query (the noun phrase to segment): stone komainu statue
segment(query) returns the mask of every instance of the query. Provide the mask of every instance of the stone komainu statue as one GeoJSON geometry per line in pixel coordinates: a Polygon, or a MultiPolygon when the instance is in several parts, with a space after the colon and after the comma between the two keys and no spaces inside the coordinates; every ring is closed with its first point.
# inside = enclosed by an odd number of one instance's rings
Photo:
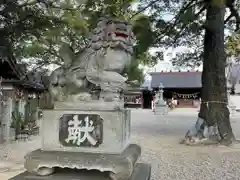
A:
{"type": "Polygon", "coordinates": [[[87,101],[100,99],[106,101],[117,101],[121,99],[120,93],[124,90],[126,78],[121,75],[125,68],[129,66],[133,49],[133,44],[135,40],[130,23],[112,18],[100,18],[95,29],[92,32],[92,34],[89,39],[89,43],[87,48],[75,55],[73,51],[68,45],[63,45],[59,52],[64,61],[63,66],[52,72],[51,79],[50,91],[56,101],[87,101]]]}

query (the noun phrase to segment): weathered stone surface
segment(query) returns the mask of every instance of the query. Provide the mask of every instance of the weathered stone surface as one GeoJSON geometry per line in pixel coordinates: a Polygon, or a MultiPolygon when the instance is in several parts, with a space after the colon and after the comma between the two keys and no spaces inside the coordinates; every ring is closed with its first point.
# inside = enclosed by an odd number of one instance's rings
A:
{"type": "MultiPolygon", "coordinates": [[[[42,150],[49,151],[58,151],[81,152],[106,153],[112,153],[119,154],[123,152],[125,148],[129,145],[130,137],[130,110],[123,109],[115,110],[109,110],[103,109],[95,110],[86,109],[87,103],[80,107],[69,106],[65,106],[65,110],[62,106],[58,108],[53,110],[44,110],[44,116],[41,125],[42,146],[42,150]],[[66,142],[67,136],[67,131],[66,123],[74,116],[72,115],[77,115],[77,118],[82,121],[80,126],[83,126],[85,122],[84,118],[89,117],[92,122],[95,129],[91,132],[89,132],[91,137],[97,143],[92,145],[88,139],[80,145],[74,146],[73,141],[66,142]]],[[[106,107],[112,103],[105,103],[106,107]]],[[[85,134],[82,132],[81,137],[85,134]]]]}
{"type": "Polygon", "coordinates": [[[41,173],[42,168],[53,168],[57,167],[64,168],[77,169],[98,170],[102,172],[109,172],[118,180],[124,180],[129,178],[132,174],[137,160],[140,156],[141,150],[140,146],[132,144],[126,148],[122,154],[107,154],[93,153],[79,152],[57,151],[59,152],[53,151],[54,152],[48,151],[36,150],[25,156],[25,167],[27,171],[33,174],[37,174],[41,173]]]}
{"type": "Polygon", "coordinates": [[[155,110],[154,111],[156,115],[164,115],[168,113],[168,108],[165,101],[163,99],[159,99],[162,98],[162,93],[160,98],[157,98],[155,106],[155,110]]]}
{"type": "Polygon", "coordinates": [[[157,94],[156,95],[155,105],[154,109],[154,113],[157,115],[164,115],[168,113],[168,108],[166,103],[163,99],[163,87],[162,83],[160,83],[159,88],[159,90],[157,94]]]}
{"type": "Polygon", "coordinates": [[[97,100],[93,100],[91,101],[85,101],[87,102],[81,101],[77,102],[67,101],[62,102],[60,101],[56,101],[54,104],[54,109],[61,110],[71,109],[72,110],[79,110],[79,109],[87,111],[99,111],[99,110],[103,111],[105,110],[110,111],[122,109],[124,108],[124,102],[120,101],[121,102],[106,102],[97,100]]]}
{"type": "Polygon", "coordinates": [[[50,77],[50,81],[49,92],[51,93],[55,100],[64,101],[72,101],[76,102],[81,101],[87,101],[97,98],[106,101],[117,101],[121,100],[121,93],[126,85],[124,81],[128,80],[122,74],[125,68],[130,65],[131,58],[133,51],[133,45],[135,41],[134,35],[132,31],[132,27],[128,22],[108,17],[98,19],[95,29],[92,30],[86,46],[83,50],[76,54],[70,46],[66,44],[60,49],[59,54],[64,61],[63,65],[55,70],[50,77]],[[94,89],[98,89],[98,91],[91,91],[94,89]]]}
{"type": "MultiPolygon", "coordinates": [[[[28,173],[30,172],[25,172],[18,175],[8,180],[111,180],[109,173],[105,172],[95,171],[84,171],[74,170],[64,169],[60,169],[54,174],[49,176],[41,177],[43,176],[38,176],[28,173]]],[[[140,163],[135,165],[134,171],[130,179],[125,179],[128,180],[150,180],[151,176],[151,166],[148,164],[144,164],[140,163]]]]}
{"type": "Polygon", "coordinates": [[[72,170],[66,169],[68,170],[63,170],[58,172],[55,174],[48,176],[44,176],[44,177],[31,174],[29,172],[25,172],[14,177],[8,180],[111,180],[111,179],[108,174],[109,173],[104,173],[97,171],[91,171],[77,172],[76,170],[72,170]]]}
{"type": "Polygon", "coordinates": [[[168,107],[165,105],[155,105],[154,113],[157,115],[164,115],[168,114],[168,107]]]}
{"type": "Polygon", "coordinates": [[[151,178],[151,165],[149,164],[138,163],[135,168],[130,180],[150,180],[151,178]]]}

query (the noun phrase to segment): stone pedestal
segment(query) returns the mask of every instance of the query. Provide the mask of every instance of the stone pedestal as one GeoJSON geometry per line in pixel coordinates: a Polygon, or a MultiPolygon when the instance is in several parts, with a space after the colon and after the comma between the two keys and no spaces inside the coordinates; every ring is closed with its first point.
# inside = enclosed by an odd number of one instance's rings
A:
{"type": "Polygon", "coordinates": [[[163,115],[168,114],[168,108],[164,100],[158,100],[155,105],[154,113],[157,115],[163,115]]]}
{"type": "MultiPolygon", "coordinates": [[[[26,179],[31,176],[37,180],[39,176],[46,180],[53,176],[52,174],[57,174],[57,168],[64,168],[82,170],[96,170],[101,172],[105,172],[114,180],[131,180],[134,171],[136,174],[136,163],[141,153],[141,147],[135,144],[130,144],[130,129],[131,123],[130,110],[125,109],[112,102],[97,102],[80,103],[62,102],[56,102],[54,110],[44,110],[40,129],[42,140],[42,145],[41,149],[36,150],[30,153],[25,156],[25,167],[28,173],[22,176],[26,179]]],[[[147,172],[148,167],[144,166],[147,172]]]]}
{"type": "MultiPolygon", "coordinates": [[[[103,172],[97,171],[76,170],[64,169],[58,169],[56,173],[52,175],[48,176],[39,176],[26,172],[22,173],[15,177],[10,179],[11,180],[111,180],[111,178],[107,172],[101,173],[103,172]]],[[[126,179],[127,180],[150,180],[151,178],[151,166],[148,164],[137,163],[135,167],[133,172],[130,178],[126,179]]]]}
{"type": "Polygon", "coordinates": [[[112,176],[113,176],[118,180],[124,180],[129,178],[134,170],[135,164],[137,160],[141,153],[141,148],[137,145],[131,144],[125,149],[123,153],[119,154],[95,153],[78,152],[60,151],[47,151],[37,150],[32,152],[26,156],[25,167],[28,171],[28,172],[39,175],[47,175],[46,172],[50,172],[51,175],[56,169],[55,167],[63,168],[78,169],[97,170],[103,172],[110,172],[112,176]]]}
{"type": "Polygon", "coordinates": [[[164,115],[168,113],[168,108],[164,100],[163,99],[163,87],[162,83],[160,83],[159,88],[159,90],[157,94],[155,105],[154,110],[154,114],[157,115],[164,115]]]}
{"type": "MultiPolygon", "coordinates": [[[[125,148],[129,145],[130,133],[130,110],[122,109],[115,109],[113,103],[103,103],[98,102],[91,104],[92,103],[87,104],[81,103],[76,104],[62,103],[56,103],[56,108],[53,110],[44,110],[44,115],[41,126],[42,146],[42,150],[47,151],[57,151],[80,152],[103,153],[119,154],[123,152],[125,148]],[[68,139],[68,122],[73,120],[75,118],[82,123],[80,126],[87,125],[94,129],[92,132],[89,132],[91,139],[85,138],[85,141],[78,145],[78,142],[73,140],[66,142],[66,139],[68,139]],[[85,123],[88,121],[88,124],[85,123]]],[[[81,133],[83,137],[83,132],[81,132],[81,133]]],[[[72,127],[73,130],[73,124],[72,127]]]]}

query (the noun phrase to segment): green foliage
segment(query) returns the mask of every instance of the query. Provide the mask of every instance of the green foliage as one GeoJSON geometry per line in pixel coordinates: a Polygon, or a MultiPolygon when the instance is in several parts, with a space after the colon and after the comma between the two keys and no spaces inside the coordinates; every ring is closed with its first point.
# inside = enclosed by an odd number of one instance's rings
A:
{"type": "MultiPolygon", "coordinates": [[[[178,54],[177,58],[173,59],[174,65],[179,66],[186,66],[191,67],[198,66],[202,63],[203,45],[203,38],[205,27],[206,27],[205,22],[206,9],[208,5],[211,1],[197,0],[185,0],[181,1],[177,0],[165,0],[161,1],[149,0],[140,0],[139,11],[148,11],[152,24],[152,28],[154,31],[155,36],[154,47],[173,47],[184,46],[192,50],[191,51],[178,54]]],[[[223,2],[226,3],[226,7],[231,11],[231,15],[225,19],[226,28],[231,32],[234,30],[239,28],[240,22],[240,18],[239,14],[240,10],[240,1],[238,0],[235,1],[227,0],[223,2]]]]}
{"type": "MultiPolygon", "coordinates": [[[[55,64],[59,65],[63,62],[58,52],[62,42],[69,43],[76,52],[79,51],[86,46],[88,34],[96,24],[97,19],[101,16],[105,15],[109,15],[129,20],[133,25],[133,30],[136,35],[137,41],[134,50],[134,55],[133,59],[134,63],[150,66],[154,65],[159,57],[152,57],[147,53],[150,47],[168,47],[185,46],[193,50],[192,52],[177,54],[178,58],[173,60],[175,65],[188,66],[192,66],[201,64],[201,58],[203,50],[203,38],[205,22],[205,13],[207,2],[202,0],[164,0],[160,1],[152,0],[101,0],[99,1],[87,0],[82,5],[81,1],[69,0],[62,1],[44,0],[21,0],[2,2],[1,15],[0,14],[3,26],[0,28],[1,36],[11,44],[13,53],[18,60],[26,58],[30,60],[29,65],[37,67],[44,67],[50,64],[55,64]],[[138,3],[139,7],[137,12],[130,8],[133,3],[138,3]],[[148,10],[148,16],[142,13],[148,10]]],[[[231,30],[233,29],[233,24],[240,20],[234,16],[226,19],[226,27],[231,30]]],[[[236,12],[239,12],[240,4],[238,0],[233,4],[228,0],[225,3],[234,5],[236,12]]],[[[230,43],[232,50],[234,44],[230,43]]],[[[2,38],[0,42],[4,42],[2,38]]]]}
{"type": "Polygon", "coordinates": [[[91,19],[91,25],[95,25],[96,20],[101,16],[108,15],[115,17],[127,19],[129,19],[131,16],[133,12],[131,11],[130,6],[136,1],[134,0],[102,0],[98,1],[88,0],[87,1],[84,6],[83,14],[91,19]]]}
{"type": "Polygon", "coordinates": [[[14,108],[12,114],[12,127],[18,129],[16,128],[21,128],[21,126],[23,123],[24,119],[23,114],[19,112],[19,102],[20,101],[16,100],[14,106],[14,108]]]}
{"type": "Polygon", "coordinates": [[[130,65],[128,69],[126,69],[126,72],[128,79],[129,82],[133,81],[137,81],[138,83],[136,84],[141,85],[143,83],[144,79],[144,75],[143,68],[142,70],[139,66],[140,64],[144,66],[154,66],[156,64],[157,60],[153,56],[149,55],[149,53],[145,52],[147,53],[145,53],[138,57],[133,57],[133,58],[130,65]]]}
{"type": "Polygon", "coordinates": [[[152,30],[151,27],[151,23],[150,18],[144,15],[140,15],[134,19],[133,26],[133,31],[135,35],[137,40],[137,44],[134,48],[135,57],[139,57],[143,55],[142,54],[148,51],[149,47],[150,47],[153,45],[155,38],[155,34],[152,30]]]}
{"type": "Polygon", "coordinates": [[[138,65],[137,61],[132,61],[132,63],[131,63],[129,68],[126,72],[128,76],[128,82],[137,81],[138,86],[139,85],[143,83],[144,77],[143,70],[139,68],[139,63],[138,65]]]}
{"type": "Polygon", "coordinates": [[[239,57],[240,55],[240,32],[238,32],[234,33],[231,37],[230,35],[227,39],[226,48],[227,54],[228,56],[232,56],[239,57]]]}
{"type": "MultiPolygon", "coordinates": [[[[70,44],[73,49],[77,52],[82,50],[86,46],[89,33],[96,24],[96,22],[100,16],[108,15],[126,19],[133,23],[134,27],[133,28],[137,36],[137,42],[134,48],[135,51],[133,61],[140,64],[149,65],[155,64],[156,60],[145,54],[153,44],[155,35],[151,29],[151,23],[150,18],[144,15],[140,14],[131,20],[130,19],[135,13],[130,7],[134,0],[103,0],[99,1],[87,0],[85,4],[81,4],[74,0],[57,1],[49,0],[21,0],[17,1],[5,2],[0,14],[7,14],[4,18],[4,23],[5,25],[0,31],[7,35],[4,38],[11,42],[12,49],[15,56],[18,60],[26,59],[30,60],[27,65],[40,68],[45,67],[50,64],[62,65],[62,60],[58,53],[60,47],[63,42],[70,44]],[[143,60],[144,56],[146,56],[147,60],[143,60]]],[[[142,70],[135,70],[136,74],[142,70]]],[[[139,66],[136,65],[135,68],[139,66]]]]}
{"type": "MultiPolygon", "coordinates": [[[[73,4],[71,0],[66,1],[61,3],[53,3],[49,0],[50,1],[37,1],[28,5],[30,9],[34,6],[43,6],[40,9],[46,10],[41,15],[50,19],[45,18],[46,27],[44,30],[40,30],[36,33],[32,33],[36,30],[28,28],[29,34],[27,35],[23,32],[24,37],[17,39],[16,37],[12,38],[19,43],[14,43],[15,49],[15,54],[18,59],[29,58],[33,58],[37,59],[36,64],[40,66],[47,65],[52,63],[57,64],[61,64],[61,60],[58,54],[59,48],[62,42],[66,42],[76,49],[81,48],[84,44],[83,35],[86,35],[88,31],[88,27],[85,21],[81,16],[80,12],[75,8],[76,4],[73,4]],[[53,22],[50,26],[47,22],[53,22]],[[56,21],[52,21],[53,18],[56,21]]],[[[42,24],[39,23],[38,18],[32,23],[36,23],[35,27],[36,26],[41,28],[42,24]]]]}
{"type": "Polygon", "coordinates": [[[17,139],[17,135],[23,130],[24,126],[24,118],[23,114],[19,112],[18,107],[18,103],[16,103],[16,107],[12,113],[12,122],[10,126],[10,127],[15,129],[15,139],[17,139]]]}
{"type": "Polygon", "coordinates": [[[21,130],[23,126],[24,122],[24,118],[23,114],[19,112],[13,111],[12,114],[12,119],[11,128],[14,128],[18,130],[21,130]]]}

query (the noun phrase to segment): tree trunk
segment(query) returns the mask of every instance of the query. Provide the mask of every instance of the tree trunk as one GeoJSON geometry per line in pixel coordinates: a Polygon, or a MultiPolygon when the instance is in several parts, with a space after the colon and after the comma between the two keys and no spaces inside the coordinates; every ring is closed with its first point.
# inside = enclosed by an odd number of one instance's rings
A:
{"type": "Polygon", "coordinates": [[[225,5],[225,1],[212,0],[208,4],[207,9],[205,29],[204,46],[203,73],[202,71],[202,90],[201,97],[202,101],[198,120],[195,126],[195,130],[191,130],[187,133],[186,137],[191,137],[195,136],[199,139],[204,139],[214,137],[213,139],[222,142],[226,144],[231,144],[234,139],[235,139],[232,130],[230,122],[229,114],[229,110],[227,106],[228,99],[227,98],[227,92],[225,71],[226,57],[224,49],[224,25],[225,5]]]}

